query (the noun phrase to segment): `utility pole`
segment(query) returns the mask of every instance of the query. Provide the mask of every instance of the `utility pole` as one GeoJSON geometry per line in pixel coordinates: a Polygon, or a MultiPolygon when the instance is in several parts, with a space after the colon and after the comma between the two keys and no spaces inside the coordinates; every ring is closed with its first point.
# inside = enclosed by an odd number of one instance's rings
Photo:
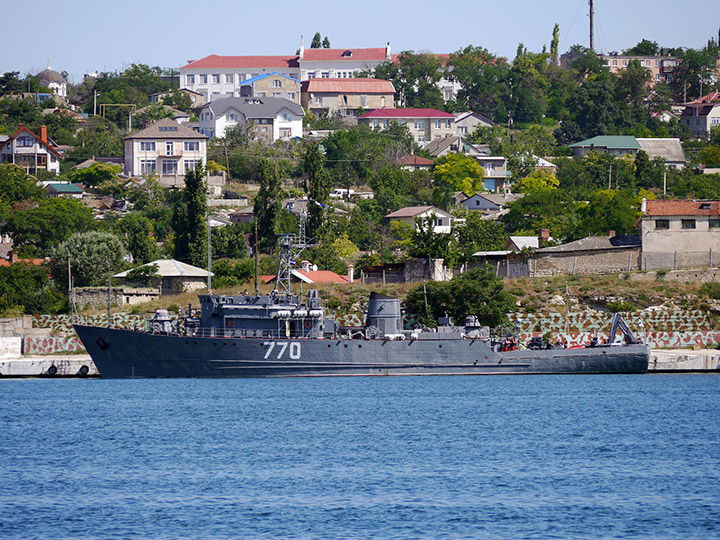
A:
{"type": "Polygon", "coordinates": [[[594,52],[594,0],[589,0],[589,42],[590,50],[594,52]]]}

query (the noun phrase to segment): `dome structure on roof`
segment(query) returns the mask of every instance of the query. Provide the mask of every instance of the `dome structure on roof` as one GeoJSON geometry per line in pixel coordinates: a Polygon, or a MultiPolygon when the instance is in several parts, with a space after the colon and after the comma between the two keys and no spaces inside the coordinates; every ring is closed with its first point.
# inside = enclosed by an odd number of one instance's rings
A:
{"type": "Polygon", "coordinates": [[[51,68],[49,60],[48,61],[48,65],[46,69],[37,74],[40,85],[50,88],[54,93],[64,98],[67,96],[67,83],[61,74],[51,68]]]}

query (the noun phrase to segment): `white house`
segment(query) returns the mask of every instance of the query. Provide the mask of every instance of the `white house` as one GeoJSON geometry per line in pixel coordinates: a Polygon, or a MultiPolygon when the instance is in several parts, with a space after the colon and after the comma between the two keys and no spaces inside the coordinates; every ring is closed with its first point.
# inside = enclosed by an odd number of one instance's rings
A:
{"type": "Polygon", "coordinates": [[[285,140],[295,137],[302,137],[302,120],[305,113],[301,106],[284,98],[252,97],[238,97],[217,99],[207,104],[200,110],[199,119],[199,131],[210,137],[223,137],[227,129],[237,126],[246,126],[252,121],[255,138],[267,142],[273,142],[281,139],[285,140]]]}
{"type": "Polygon", "coordinates": [[[451,214],[433,206],[419,206],[415,207],[406,207],[391,213],[384,217],[390,221],[397,221],[408,224],[415,227],[416,221],[419,217],[423,224],[427,224],[428,220],[432,219],[433,229],[434,233],[442,233],[447,234],[451,232],[452,223],[456,218],[451,214]]]}
{"type": "Polygon", "coordinates": [[[40,135],[37,135],[21,124],[18,129],[12,136],[0,136],[0,163],[13,163],[20,166],[29,174],[36,174],[41,171],[46,171],[58,174],[60,169],[60,160],[62,156],[56,145],[47,137],[47,126],[40,126],[40,135]]]}
{"type": "Polygon", "coordinates": [[[183,183],[185,174],[199,165],[206,163],[207,159],[207,143],[208,137],[194,130],[179,124],[170,119],[162,119],[139,131],[132,133],[124,138],[125,173],[134,177],[146,176],[157,174],[161,183],[168,185],[179,185],[183,183]]]}

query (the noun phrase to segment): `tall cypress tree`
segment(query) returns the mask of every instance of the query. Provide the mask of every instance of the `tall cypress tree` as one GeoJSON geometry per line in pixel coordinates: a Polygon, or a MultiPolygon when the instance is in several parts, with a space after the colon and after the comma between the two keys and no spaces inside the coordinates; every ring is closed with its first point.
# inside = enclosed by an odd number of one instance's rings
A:
{"type": "Polygon", "coordinates": [[[318,238],[323,221],[325,209],[322,205],[326,205],[332,186],[330,177],[325,168],[325,157],[317,143],[311,143],[306,148],[303,157],[303,167],[304,171],[308,176],[305,188],[311,201],[320,204],[308,204],[308,221],[307,226],[308,236],[318,238]]]}
{"type": "Polygon", "coordinates": [[[258,169],[258,181],[260,188],[256,197],[253,210],[256,221],[260,248],[266,250],[271,249],[275,244],[276,227],[281,208],[282,189],[280,176],[275,162],[264,158],[260,163],[258,169]]]}
{"type": "Polygon", "coordinates": [[[175,232],[174,257],[179,260],[200,267],[205,267],[207,263],[207,190],[204,178],[204,167],[199,166],[185,175],[185,187],[173,208],[173,228],[175,232]]]}

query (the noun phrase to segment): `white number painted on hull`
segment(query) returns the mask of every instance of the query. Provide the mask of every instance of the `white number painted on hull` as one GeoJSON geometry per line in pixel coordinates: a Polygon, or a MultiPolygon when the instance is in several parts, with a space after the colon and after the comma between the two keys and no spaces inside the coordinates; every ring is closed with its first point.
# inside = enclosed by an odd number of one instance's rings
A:
{"type": "Polygon", "coordinates": [[[273,351],[276,347],[279,349],[276,354],[275,358],[280,359],[282,358],[289,346],[289,357],[292,359],[300,359],[301,355],[301,344],[298,342],[290,342],[292,343],[277,341],[279,342],[264,342],[263,346],[268,347],[263,359],[268,359],[273,351]]]}

